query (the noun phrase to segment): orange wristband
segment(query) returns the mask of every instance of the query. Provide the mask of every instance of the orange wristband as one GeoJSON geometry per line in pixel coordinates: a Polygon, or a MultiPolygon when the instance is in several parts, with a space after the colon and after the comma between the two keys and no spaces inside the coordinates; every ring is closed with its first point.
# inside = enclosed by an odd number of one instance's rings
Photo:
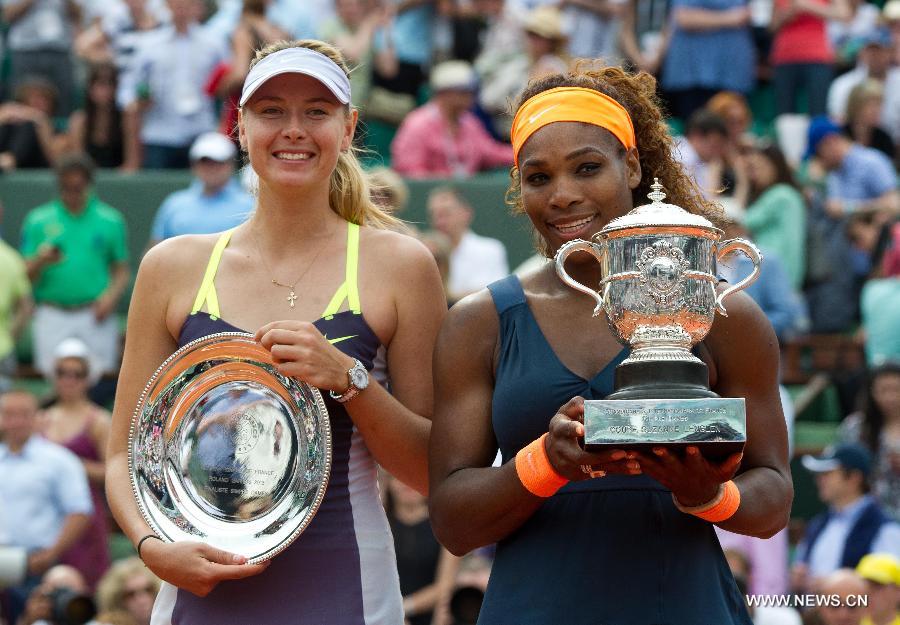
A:
{"type": "Polygon", "coordinates": [[[515,456],[515,466],[518,477],[526,490],[539,497],[550,497],[569,481],[557,473],[550,463],[545,446],[545,438],[549,435],[546,433],[520,450],[515,456]]]}
{"type": "Polygon", "coordinates": [[[713,523],[719,523],[732,517],[738,509],[740,504],[740,491],[732,479],[720,486],[719,492],[715,498],[709,502],[700,506],[692,507],[681,506],[673,492],[672,498],[677,508],[684,512],[713,523]]]}

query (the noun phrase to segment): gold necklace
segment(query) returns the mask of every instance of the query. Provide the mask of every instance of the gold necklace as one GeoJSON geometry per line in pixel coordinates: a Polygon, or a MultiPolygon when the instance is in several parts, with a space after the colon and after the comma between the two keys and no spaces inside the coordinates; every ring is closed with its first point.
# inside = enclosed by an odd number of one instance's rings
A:
{"type": "MultiPolygon", "coordinates": [[[[284,284],[271,277],[271,283],[275,286],[289,289],[290,293],[285,299],[288,301],[290,308],[295,308],[295,300],[299,299],[295,292],[295,287],[309,271],[313,265],[331,237],[331,232],[323,238],[323,242],[310,262],[299,277],[291,284],[284,284]]],[[[270,268],[267,263],[262,252],[262,248],[259,243],[256,233],[254,231],[253,235],[254,241],[257,247],[260,258],[265,268],[270,275],[274,273],[270,268]]]]}

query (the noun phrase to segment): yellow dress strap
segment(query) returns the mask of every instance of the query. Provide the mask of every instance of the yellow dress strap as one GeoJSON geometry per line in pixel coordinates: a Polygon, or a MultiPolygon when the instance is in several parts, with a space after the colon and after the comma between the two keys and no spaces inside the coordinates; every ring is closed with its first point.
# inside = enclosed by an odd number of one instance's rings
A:
{"type": "Polygon", "coordinates": [[[233,229],[223,232],[220,236],[214,247],[210,257],[204,277],[194,303],[191,314],[198,312],[206,302],[207,310],[211,317],[219,318],[220,314],[214,281],[221,258],[222,254],[230,239],[233,233],[233,229]]]}
{"type": "Polygon", "coordinates": [[[348,299],[348,308],[356,314],[360,314],[361,310],[357,280],[358,276],[359,241],[359,225],[352,223],[348,223],[347,250],[345,280],[337,290],[322,315],[323,318],[330,318],[338,312],[345,299],[348,299]]]}

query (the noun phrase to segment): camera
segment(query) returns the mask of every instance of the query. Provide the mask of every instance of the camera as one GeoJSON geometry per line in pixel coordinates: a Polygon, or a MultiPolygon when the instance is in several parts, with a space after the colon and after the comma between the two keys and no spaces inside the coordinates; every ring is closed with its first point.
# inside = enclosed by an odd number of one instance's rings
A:
{"type": "Polygon", "coordinates": [[[51,619],[54,625],[84,625],[93,619],[97,612],[95,604],[91,597],[66,588],[57,588],[45,594],[51,605],[51,619]]]}

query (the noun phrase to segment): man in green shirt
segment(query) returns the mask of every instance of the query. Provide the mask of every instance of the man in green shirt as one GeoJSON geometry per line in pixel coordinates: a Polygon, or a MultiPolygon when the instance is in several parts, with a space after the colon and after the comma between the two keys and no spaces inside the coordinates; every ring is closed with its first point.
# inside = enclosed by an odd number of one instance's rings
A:
{"type": "Polygon", "coordinates": [[[103,371],[113,371],[117,368],[120,351],[118,328],[114,312],[129,281],[128,253],[124,218],[117,210],[101,202],[90,190],[93,179],[93,164],[86,155],[72,155],[61,159],[57,167],[59,198],[31,210],[25,218],[22,231],[22,254],[26,260],[28,275],[32,282],[37,306],[33,325],[35,366],[49,378],[55,348],[62,340],[75,336],[90,346],[103,371]]]}
{"type": "MultiPolygon", "coordinates": [[[[0,240],[0,395],[10,388],[16,366],[15,351],[15,342],[27,322],[31,312],[31,286],[27,276],[25,264],[18,252],[4,241],[0,240]]],[[[2,205],[0,205],[0,220],[2,220],[2,205]]]]}

